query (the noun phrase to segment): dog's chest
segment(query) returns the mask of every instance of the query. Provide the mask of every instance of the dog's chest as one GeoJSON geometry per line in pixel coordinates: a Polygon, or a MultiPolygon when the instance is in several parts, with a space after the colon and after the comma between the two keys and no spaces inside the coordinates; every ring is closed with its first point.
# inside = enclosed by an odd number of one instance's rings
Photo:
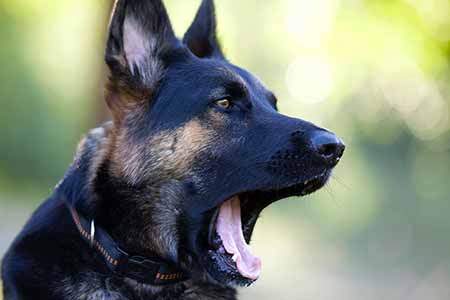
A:
{"type": "Polygon", "coordinates": [[[62,299],[73,300],[236,300],[234,289],[208,284],[189,285],[181,284],[172,286],[158,287],[154,287],[137,284],[112,278],[103,278],[93,275],[84,274],[75,278],[67,278],[63,280],[61,285],[56,289],[62,299]]]}

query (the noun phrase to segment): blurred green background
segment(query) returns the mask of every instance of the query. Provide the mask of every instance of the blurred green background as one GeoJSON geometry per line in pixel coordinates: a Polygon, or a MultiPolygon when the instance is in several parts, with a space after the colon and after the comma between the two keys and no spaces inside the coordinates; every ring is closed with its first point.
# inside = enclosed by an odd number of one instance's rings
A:
{"type": "MultiPolygon", "coordinates": [[[[260,280],[250,288],[241,291],[241,299],[347,299],[450,299],[450,1],[442,0],[216,0],[220,35],[226,53],[231,61],[250,70],[277,93],[283,113],[313,121],[336,132],[346,141],[347,150],[330,183],[314,195],[301,199],[291,199],[275,204],[265,211],[256,229],[253,248],[263,258],[263,272],[260,280]]],[[[105,69],[102,59],[106,28],[111,1],[105,0],[0,0],[0,255],[2,255],[29,215],[50,193],[70,163],[77,143],[85,131],[108,118],[102,98],[105,69]]],[[[178,35],[182,35],[194,16],[199,0],[167,0],[166,4],[178,35]]]]}

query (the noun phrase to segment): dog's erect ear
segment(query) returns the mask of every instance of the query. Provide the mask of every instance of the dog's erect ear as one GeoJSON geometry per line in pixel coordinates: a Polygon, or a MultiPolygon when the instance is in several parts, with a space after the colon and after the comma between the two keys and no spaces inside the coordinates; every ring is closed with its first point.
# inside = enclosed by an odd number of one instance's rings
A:
{"type": "Polygon", "coordinates": [[[121,117],[122,111],[130,102],[151,96],[164,73],[164,65],[163,56],[179,43],[174,34],[167,12],[161,0],[116,0],[110,22],[105,58],[111,72],[111,77],[108,86],[107,102],[113,113],[114,120],[121,117]]]}
{"type": "Polygon", "coordinates": [[[106,61],[114,72],[116,67],[127,67],[132,74],[140,76],[142,80],[149,80],[158,75],[161,62],[161,54],[169,49],[176,44],[177,40],[172,29],[168,15],[161,0],[117,0],[112,14],[109,29],[109,35],[106,52],[106,61]]]}
{"type": "Polygon", "coordinates": [[[210,57],[224,58],[221,48],[216,35],[216,21],[214,4],[213,0],[203,0],[199,9],[193,22],[184,36],[183,41],[187,46],[196,56],[201,58],[210,57]]]}

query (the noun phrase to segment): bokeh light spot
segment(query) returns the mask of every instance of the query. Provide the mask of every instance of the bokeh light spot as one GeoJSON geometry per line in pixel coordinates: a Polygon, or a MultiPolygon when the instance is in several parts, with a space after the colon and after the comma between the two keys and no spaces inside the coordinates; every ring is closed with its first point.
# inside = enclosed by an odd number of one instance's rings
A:
{"type": "Polygon", "coordinates": [[[333,77],[331,64],[324,58],[319,56],[301,56],[297,58],[289,65],[286,76],[286,82],[290,95],[305,103],[316,103],[324,101],[329,97],[333,89],[333,77]]]}

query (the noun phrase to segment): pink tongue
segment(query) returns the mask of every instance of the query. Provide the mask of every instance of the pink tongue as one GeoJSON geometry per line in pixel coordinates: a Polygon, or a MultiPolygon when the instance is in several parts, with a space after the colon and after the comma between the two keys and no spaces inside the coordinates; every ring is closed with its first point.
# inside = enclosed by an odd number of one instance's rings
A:
{"type": "Polygon", "coordinates": [[[241,275],[250,279],[255,280],[259,277],[261,269],[261,260],[252,254],[249,246],[244,239],[241,222],[241,215],[240,200],[238,196],[236,196],[226,201],[221,205],[216,227],[217,232],[221,238],[226,252],[233,255],[233,261],[235,261],[237,268],[241,275]]]}

